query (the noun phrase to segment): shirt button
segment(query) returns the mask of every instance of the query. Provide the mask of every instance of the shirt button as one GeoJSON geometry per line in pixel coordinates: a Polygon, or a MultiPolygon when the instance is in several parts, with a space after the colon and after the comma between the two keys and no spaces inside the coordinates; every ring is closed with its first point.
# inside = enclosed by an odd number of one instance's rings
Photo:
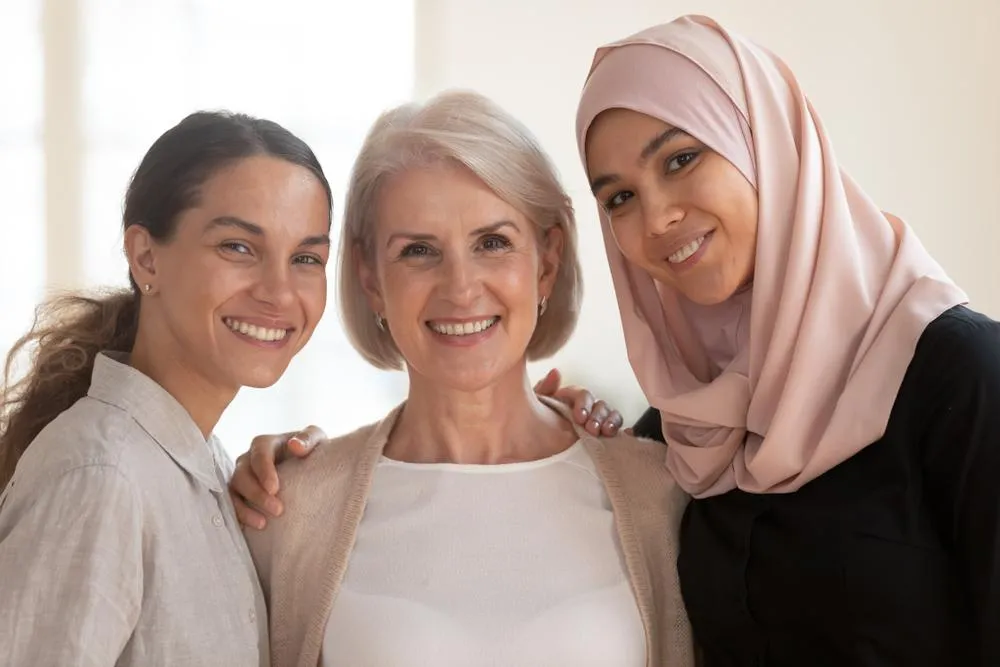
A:
{"type": "Polygon", "coordinates": [[[212,517],[212,523],[217,527],[222,527],[224,522],[223,521],[222,516],[217,514],[212,517]]]}

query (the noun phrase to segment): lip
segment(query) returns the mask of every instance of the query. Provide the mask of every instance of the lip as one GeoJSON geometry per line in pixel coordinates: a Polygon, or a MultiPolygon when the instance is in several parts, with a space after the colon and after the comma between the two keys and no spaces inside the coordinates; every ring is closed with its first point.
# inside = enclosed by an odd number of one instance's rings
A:
{"type": "MultiPolygon", "coordinates": [[[[668,259],[669,255],[664,256],[663,260],[672,272],[679,274],[691,268],[700,261],[707,251],[714,236],[714,230],[704,234],[704,240],[699,248],[689,257],[679,263],[670,263],[668,259]]],[[[697,240],[701,236],[695,236],[687,243],[697,240]]],[[[674,252],[685,246],[681,245],[674,252]]]]}
{"type": "Polygon", "coordinates": [[[282,329],[288,331],[293,331],[297,328],[287,321],[274,318],[255,316],[227,315],[223,315],[222,318],[224,324],[226,319],[230,319],[256,326],[271,329],[282,329]]]}
{"type": "Polygon", "coordinates": [[[704,236],[708,236],[714,232],[714,228],[702,228],[685,233],[672,239],[667,243],[662,246],[662,250],[658,249],[658,254],[665,258],[672,255],[690,243],[704,236]]]}
{"type": "Polygon", "coordinates": [[[295,328],[286,321],[264,317],[243,317],[226,315],[222,319],[222,326],[239,340],[247,344],[260,349],[274,350],[282,348],[290,343],[295,328]],[[269,341],[262,341],[234,330],[225,323],[227,319],[234,320],[261,328],[286,330],[285,336],[279,340],[269,341]]]}
{"type": "Polygon", "coordinates": [[[472,347],[486,341],[495,334],[502,320],[499,315],[469,318],[437,318],[426,320],[425,325],[433,340],[443,345],[461,348],[472,347]],[[439,324],[464,324],[468,322],[475,322],[494,318],[498,320],[491,327],[480,332],[459,336],[439,333],[431,327],[431,322],[439,324]]]}
{"type": "Polygon", "coordinates": [[[430,325],[431,323],[446,324],[451,324],[455,325],[459,324],[472,323],[494,319],[499,319],[500,315],[495,314],[487,315],[462,318],[430,318],[426,320],[426,324],[430,325]]]}

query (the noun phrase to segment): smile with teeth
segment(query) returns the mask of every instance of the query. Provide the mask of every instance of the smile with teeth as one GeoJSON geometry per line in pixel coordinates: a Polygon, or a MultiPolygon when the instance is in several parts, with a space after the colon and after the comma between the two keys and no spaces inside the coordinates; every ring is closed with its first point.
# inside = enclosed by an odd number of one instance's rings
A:
{"type": "Polygon", "coordinates": [[[667,261],[672,264],[681,263],[695,254],[705,241],[707,235],[705,235],[687,244],[672,254],[668,256],[667,261]]]}
{"type": "Polygon", "coordinates": [[[500,317],[493,317],[481,320],[459,323],[438,323],[432,321],[428,322],[428,326],[437,333],[452,336],[466,336],[481,332],[489,329],[499,321],[500,317]]]}
{"type": "Polygon", "coordinates": [[[236,332],[262,342],[273,342],[283,340],[286,336],[289,330],[281,329],[260,327],[230,318],[223,318],[227,327],[236,332]]]}

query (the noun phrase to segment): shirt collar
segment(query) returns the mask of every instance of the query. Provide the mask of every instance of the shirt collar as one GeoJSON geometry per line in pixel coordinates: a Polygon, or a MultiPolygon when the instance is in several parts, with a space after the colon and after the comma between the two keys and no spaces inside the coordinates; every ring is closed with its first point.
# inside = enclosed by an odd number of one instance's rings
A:
{"type": "Polygon", "coordinates": [[[129,355],[115,352],[101,352],[96,357],[88,396],[123,410],[186,472],[216,493],[221,493],[223,489],[216,471],[216,463],[210,444],[206,440],[190,415],[174,397],[152,379],[128,365],[129,355]]]}

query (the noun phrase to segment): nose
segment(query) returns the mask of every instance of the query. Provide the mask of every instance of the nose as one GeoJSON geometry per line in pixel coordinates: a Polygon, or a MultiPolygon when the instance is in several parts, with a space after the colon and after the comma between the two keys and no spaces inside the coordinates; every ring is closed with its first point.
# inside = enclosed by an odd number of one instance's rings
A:
{"type": "Polygon", "coordinates": [[[252,296],[258,301],[280,310],[290,307],[295,302],[295,295],[290,265],[286,262],[274,260],[261,263],[260,273],[252,291],[252,296]]]}
{"type": "Polygon", "coordinates": [[[446,259],[442,264],[440,292],[442,296],[456,306],[462,308],[470,308],[478,298],[481,288],[481,282],[478,269],[474,261],[470,258],[453,256],[446,259]]]}
{"type": "Polygon", "coordinates": [[[658,237],[666,233],[676,224],[684,218],[684,210],[670,197],[662,193],[657,193],[652,196],[647,196],[642,201],[642,213],[645,233],[649,237],[658,237]]]}

